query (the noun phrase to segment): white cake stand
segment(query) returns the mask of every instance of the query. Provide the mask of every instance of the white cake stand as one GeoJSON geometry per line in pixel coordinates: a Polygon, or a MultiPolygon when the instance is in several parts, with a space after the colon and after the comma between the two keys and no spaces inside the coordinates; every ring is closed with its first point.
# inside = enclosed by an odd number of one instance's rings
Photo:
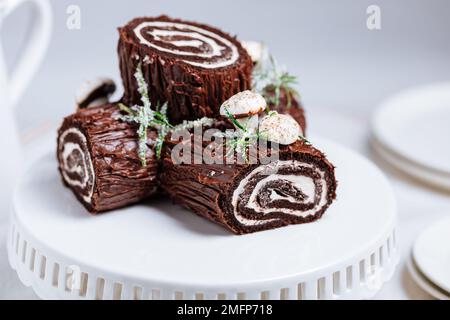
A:
{"type": "Polygon", "coordinates": [[[396,206],[390,186],[380,171],[368,161],[341,146],[321,140],[316,142],[336,165],[339,184],[338,199],[320,221],[311,224],[295,226],[244,236],[235,236],[215,225],[161,199],[96,217],[90,216],[62,184],[56,166],[53,153],[36,162],[17,188],[14,199],[8,245],[9,260],[24,284],[32,287],[41,298],[49,299],[357,299],[373,297],[384,282],[390,279],[399,260],[395,229],[396,219],[396,206]]]}

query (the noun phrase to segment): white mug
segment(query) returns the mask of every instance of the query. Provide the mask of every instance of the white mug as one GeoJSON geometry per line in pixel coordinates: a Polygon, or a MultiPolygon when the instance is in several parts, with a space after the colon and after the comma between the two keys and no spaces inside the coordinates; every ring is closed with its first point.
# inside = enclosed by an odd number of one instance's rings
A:
{"type": "Polygon", "coordinates": [[[0,112],[1,116],[0,123],[0,151],[1,155],[0,162],[0,218],[5,217],[3,210],[8,210],[9,202],[13,185],[23,167],[22,165],[21,148],[17,131],[14,113],[14,109],[20,97],[26,88],[41,62],[49,43],[52,27],[52,19],[51,8],[48,0],[0,0],[0,39],[5,32],[14,32],[14,30],[3,30],[3,22],[10,14],[23,4],[29,3],[33,8],[32,17],[32,25],[26,38],[24,48],[19,54],[17,65],[14,70],[8,70],[4,57],[0,40],[0,112]]]}

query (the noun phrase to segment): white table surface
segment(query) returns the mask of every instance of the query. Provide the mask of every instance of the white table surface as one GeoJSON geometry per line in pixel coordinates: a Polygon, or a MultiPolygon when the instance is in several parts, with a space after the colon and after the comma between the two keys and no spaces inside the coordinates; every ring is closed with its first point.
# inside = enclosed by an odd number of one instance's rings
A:
{"type": "MultiPolygon", "coordinates": [[[[376,297],[378,299],[432,299],[413,282],[406,269],[405,264],[406,258],[410,253],[410,249],[419,232],[438,219],[450,216],[450,194],[424,186],[397,172],[392,169],[380,159],[373,155],[368,144],[370,133],[369,119],[335,112],[329,109],[308,107],[308,114],[311,132],[332,139],[351,148],[375,161],[387,175],[393,186],[399,207],[399,234],[402,259],[392,280],[384,286],[376,297]]],[[[38,299],[32,290],[22,285],[14,271],[9,267],[5,245],[5,240],[7,232],[7,219],[2,215],[0,221],[0,299],[38,299]]],[[[28,160],[38,157],[43,151],[42,145],[53,143],[55,127],[51,124],[45,124],[43,130],[38,130],[25,138],[28,142],[24,151],[28,160]]],[[[5,208],[8,204],[0,204],[1,209],[5,208]]],[[[0,189],[6,187],[2,185],[0,189]]]]}

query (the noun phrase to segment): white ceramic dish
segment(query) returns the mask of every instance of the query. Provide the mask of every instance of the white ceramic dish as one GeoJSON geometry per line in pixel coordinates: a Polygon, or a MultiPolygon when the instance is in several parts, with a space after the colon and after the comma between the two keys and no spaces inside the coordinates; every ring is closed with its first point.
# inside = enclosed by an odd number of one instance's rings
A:
{"type": "Polygon", "coordinates": [[[412,256],[407,259],[406,264],[407,269],[410,275],[417,285],[421,288],[427,293],[433,297],[440,300],[450,300],[450,295],[442,289],[437,286],[423,275],[423,273],[418,268],[412,256]]]}
{"type": "Polygon", "coordinates": [[[440,83],[411,89],[398,94],[391,98],[381,105],[375,114],[373,121],[373,134],[376,140],[388,150],[402,158],[445,178],[450,182],[450,150],[449,146],[450,130],[450,83],[440,83]]]}
{"type": "Polygon", "coordinates": [[[450,217],[436,222],[422,233],[416,241],[414,245],[413,252],[414,261],[419,269],[428,279],[447,292],[450,292],[450,217]]]}
{"type": "Polygon", "coordinates": [[[343,147],[327,141],[317,140],[319,147],[326,151],[330,159],[336,164],[339,183],[338,198],[323,218],[315,223],[290,227],[244,236],[234,236],[223,229],[176,206],[165,200],[158,200],[94,217],[89,215],[62,184],[57,171],[53,153],[35,163],[18,187],[15,195],[8,249],[10,261],[24,283],[33,287],[40,297],[48,299],[62,298],[67,299],[218,299],[356,299],[372,297],[392,275],[398,260],[398,251],[395,233],[396,206],[392,190],[382,173],[370,162],[343,147]],[[80,286],[73,286],[74,277],[80,279],[80,286]]]}
{"type": "Polygon", "coordinates": [[[410,176],[419,180],[424,183],[441,189],[450,190],[450,178],[446,175],[426,167],[418,164],[406,158],[401,156],[380,143],[376,139],[372,139],[371,144],[374,151],[386,161],[395,168],[400,171],[410,176]]]}

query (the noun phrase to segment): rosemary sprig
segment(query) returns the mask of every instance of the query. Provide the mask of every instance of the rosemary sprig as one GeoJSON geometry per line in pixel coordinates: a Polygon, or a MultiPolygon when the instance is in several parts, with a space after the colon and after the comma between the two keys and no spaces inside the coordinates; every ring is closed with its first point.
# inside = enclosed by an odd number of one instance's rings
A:
{"type": "Polygon", "coordinates": [[[143,104],[143,107],[148,107],[150,109],[151,105],[149,97],[148,88],[146,81],[145,81],[142,69],[142,65],[140,62],[137,66],[134,76],[138,84],[138,91],[141,96],[141,100],[143,104]]]}
{"type": "Polygon", "coordinates": [[[193,129],[197,127],[206,126],[211,126],[214,124],[215,120],[210,118],[205,117],[200,119],[191,121],[186,121],[186,120],[182,123],[173,127],[171,131],[171,133],[177,132],[183,130],[189,130],[193,129]]]}
{"type": "Polygon", "coordinates": [[[236,118],[232,115],[228,109],[229,108],[225,108],[225,113],[226,115],[234,125],[238,128],[243,131],[246,131],[246,127],[245,127],[238,122],[236,118]]]}
{"type": "Polygon", "coordinates": [[[166,137],[169,132],[169,130],[167,130],[167,127],[163,127],[163,129],[158,132],[158,135],[155,146],[155,151],[157,159],[160,159],[163,145],[166,137]]]}
{"type": "Polygon", "coordinates": [[[228,157],[236,152],[241,155],[245,162],[248,162],[248,157],[247,153],[249,147],[253,144],[258,141],[259,138],[263,138],[260,134],[258,130],[253,130],[249,128],[247,124],[250,119],[250,117],[245,125],[236,120],[236,118],[231,114],[227,108],[225,108],[225,114],[236,127],[239,130],[233,131],[218,132],[215,136],[226,139],[225,147],[229,148],[226,156],[228,157]]]}
{"type": "Polygon", "coordinates": [[[147,141],[148,139],[148,129],[151,127],[158,130],[158,137],[156,141],[156,149],[157,157],[159,158],[161,154],[161,150],[163,142],[167,134],[168,128],[172,127],[169,122],[166,114],[164,110],[167,110],[167,106],[161,107],[161,111],[156,111],[152,109],[152,105],[149,96],[147,83],[144,78],[140,62],[136,69],[134,76],[138,84],[138,91],[141,96],[142,105],[140,106],[136,105],[131,108],[123,104],[118,105],[119,109],[126,114],[121,116],[120,119],[127,122],[133,122],[139,124],[138,135],[139,139],[138,146],[138,154],[143,167],[147,167],[147,162],[146,157],[148,149],[147,141]]]}
{"type": "Polygon", "coordinates": [[[133,110],[124,104],[123,103],[119,103],[118,106],[121,111],[126,113],[130,115],[133,114],[135,114],[133,110]]]}
{"type": "Polygon", "coordinates": [[[226,139],[226,143],[224,145],[227,149],[226,157],[232,156],[235,152],[241,155],[245,162],[248,162],[248,157],[247,153],[248,149],[252,144],[256,142],[259,137],[256,133],[245,132],[240,130],[238,131],[233,131],[219,132],[214,136],[221,138],[226,139]]]}
{"type": "Polygon", "coordinates": [[[134,75],[138,85],[138,91],[141,96],[142,106],[136,105],[132,107],[129,107],[122,103],[117,104],[119,108],[125,115],[120,115],[120,120],[128,122],[133,122],[139,124],[138,135],[139,139],[138,146],[138,153],[142,166],[146,168],[147,164],[146,156],[148,149],[147,141],[148,139],[148,129],[152,128],[158,131],[158,136],[154,142],[156,158],[160,160],[163,145],[166,138],[169,133],[179,130],[184,129],[188,130],[198,126],[208,125],[212,125],[214,121],[213,119],[205,118],[193,121],[184,121],[181,125],[175,126],[171,125],[168,119],[167,113],[168,107],[167,103],[163,104],[157,111],[153,110],[148,91],[148,86],[144,78],[140,62],[134,75]]]}
{"type": "Polygon", "coordinates": [[[299,140],[304,142],[304,143],[308,145],[312,145],[310,141],[305,137],[302,135],[300,135],[299,138],[299,140]]]}
{"type": "Polygon", "coordinates": [[[275,86],[276,90],[275,100],[274,102],[277,106],[280,102],[281,94],[281,90],[284,90],[287,100],[287,107],[291,109],[292,103],[292,98],[295,97],[299,97],[299,93],[298,92],[293,86],[297,84],[298,84],[297,78],[294,76],[286,72],[283,72],[279,78],[278,81],[275,86]]]}
{"type": "Polygon", "coordinates": [[[299,97],[299,92],[293,87],[298,83],[297,78],[286,71],[281,70],[277,62],[273,56],[269,54],[269,57],[263,60],[254,68],[253,77],[253,88],[259,93],[264,96],[269,103],[278,106],[280,103],[282,90],[284,91],[287,99],[287,106],[289,109],[292,105],[292,97],[299,97]]]}

